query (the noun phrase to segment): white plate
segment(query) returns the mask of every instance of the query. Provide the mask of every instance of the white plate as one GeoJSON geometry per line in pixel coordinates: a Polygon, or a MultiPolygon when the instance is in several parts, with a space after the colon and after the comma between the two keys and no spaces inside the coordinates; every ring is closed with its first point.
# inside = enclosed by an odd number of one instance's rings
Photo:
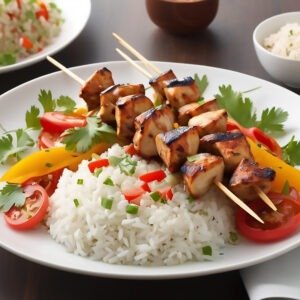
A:
{"type": "MultiPolygon", "coordinates": [[[[91,260],[68,253],[64,248],[52,240],[43,227],[36,231],[22,232],[14,231],[7,227],[0,216],[0,246],[18,255],[35,262],[52,267],[69,271],[99,276],[125,278],[149,279],[153,278],[176,278],[210,274],[232,270],[252,265],[268,260],[284,253],[300,245],[300,232],[288,239],[268,245],[255,244],[242,240],[239,246],[229,246],[224,249],[224,255],[212,262],[194,262],[176,266],[146,267],[111,265],[91,260]]],[[[205,95],[208,99],[218,91],[218,86],[222,84],[231,84],[236,90],[245,91],[255,87],[262,87],[248,95],[255,103],[258,111],[267,107],[277,106],[289,111],[290,115],[287,124],[289,135],[295,134],[299,138],[299,129],[300,101],[299,96],[281,87],[260,79],[231,71],[203,66],[168,63],[156,63],[161,70],[173,69],[179,78],[197,73],[200,75],[207,74],[210,83],[205,95]]],[[[24,84],[0,96],[0,119],[4,128],[11,129],[24,126],[25,111],[33,104],[37,104],[37,96],[41,88],[51,90],[55,97],[66,94],[78,99],[79,85],[60,71],[34,80],[24,84]]],[[[112,71],[115,81],[121,83],[138,83],[142,82],[147,85],[147,80],[134,69],[125,62],[108,62],[78,67],[73,69],[81,78],[87,78],[92,72],[101,67],[106,66],[112,71]]],[[[289,137],[285,137],[281,142],[285,142],[289,137]]],[[[1,174],[4,169],[0,169],[1,174]]]]}
{"type": "Polygon", "coordinates": [[[0,67],[0,74],[8,72],[19,69],[38,62],[44,59],[48,55],[52,55],[61,50],[73,41],[81,32],[85,26],[89,18],[91,10],[91,0],[78,0],[74,1],[64,0],[54,0],[54,1],[62,11],[62,17],[64,21],[61,32],[58,37],[56,37],[52,43],[46,47],[40,52],[18,61],[14,64],[0,67]]]}

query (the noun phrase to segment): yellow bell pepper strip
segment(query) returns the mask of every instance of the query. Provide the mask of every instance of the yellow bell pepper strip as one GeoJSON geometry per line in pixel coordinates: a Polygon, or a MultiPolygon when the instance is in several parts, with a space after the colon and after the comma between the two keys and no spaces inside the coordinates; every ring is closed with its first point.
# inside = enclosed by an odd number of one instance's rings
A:
{"type": "Polygon", "coordinates": [[[110,145],[105,143],[101,143],[96,145],[90,150],[84,153],[77,153],[68,151],[63,147],[61,147],[46,149],[33,153],[21,160],[13,166],[0,178],[0,182],[5,181],[11,183],[21,184],[31,178],[38,177],[48,174],[60,169],[68,167],[72,169],[76,169],[78,165],[82,160],[86,159],[90,159],[93,153],[99,154],[107,150],[110,145]]]}
{"type": "Polygon", "coordinates": [[[286,182],[288,182],[290,186],[295,188],[298,191],[300,191],[300,170],[297,169],[291,166],[279,158],[273,155],[264,149],[260,147],[250,139],[247,138],[249,144],[255,161],[262,167],[270,167],[276,171],[276,176],[272,186],[272,191],[276,192],[281,193],[286,182]]]}

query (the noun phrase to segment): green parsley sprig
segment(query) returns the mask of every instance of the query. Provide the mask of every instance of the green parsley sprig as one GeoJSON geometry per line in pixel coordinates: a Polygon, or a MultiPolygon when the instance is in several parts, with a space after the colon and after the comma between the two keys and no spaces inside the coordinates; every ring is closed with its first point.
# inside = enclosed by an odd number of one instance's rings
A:
{"type": "Polygon", "coordinates": [[[26,195],[25,194],[20,186],[21,185],[13,184],[6,184],[0,191],[0,211],[3,212],[7,212],[14,205],[18,207],[22,207],[24,204],[26,199],[26,195]]]}
{"type": "Polygon", "coordinates": [[[296,141],[294,135],[289,142],[284,146],[282,147],[283,159],[289,164],[293,166],[298,165],[300,165],[300,141],[296,141]]]}

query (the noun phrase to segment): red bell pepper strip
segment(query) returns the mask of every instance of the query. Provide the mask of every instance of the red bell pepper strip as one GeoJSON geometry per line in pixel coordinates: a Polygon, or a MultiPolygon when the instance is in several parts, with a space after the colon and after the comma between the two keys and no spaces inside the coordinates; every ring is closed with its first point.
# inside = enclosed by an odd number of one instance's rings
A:
{"type": "Polygon", "coordinates": [[[151,171],[140,176],[139,175],[139,179],[147,183],[151,182],[156,180],[159,181],[163,180],[166,176],[166,175],[164,171],[160,169],[160,170],[151,171]]]}
{"type": "Polygon", "coordinates": [[[96,170],[95,169],[109,166],[109,160],[106,158],[102,158],[104,159],[100,159],[93,161],[91,161],[88,165],[88,167],[91,173],[92,173],[96,170]]]}

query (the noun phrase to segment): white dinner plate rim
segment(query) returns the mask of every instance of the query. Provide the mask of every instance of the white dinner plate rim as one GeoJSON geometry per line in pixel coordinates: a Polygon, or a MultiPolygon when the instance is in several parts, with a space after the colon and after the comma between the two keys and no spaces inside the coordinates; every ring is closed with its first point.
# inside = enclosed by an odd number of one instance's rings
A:
{"type": "MultiPolygon", "coordinates": [[[[4,244],[0,237],[0,246],[9,251],[28,260],[54,268],[82,274],[104,277],[131,279],[165,279],[189,277],[212,274],[239,269],[269,260],[285,253],[299,246],[300,242],[300,235],[296,236],[283,242],[284,247],[279,247],[279,250],[271,249],[268,255],[261,256],[256,259],[251,259],[238,262],[234,265],[226,265],[219,267],[208,268],[200,271],[196,268],[198,264],[204,264],[208,265],[212,262],[198,262],[185,264],[182,269],[182,265],[171,267],[151,267],[123,266],[109,265],[99,262],[99,266],[105,265],[104,271],[96,268],[79,268],[80,262],[76,267],[65,264],[45,260],[35,257],[29,253],[25,253],[20,250],[10,245],[4,244]]],[[[288,96],[300,98],[297,94],[279,86],[259,78],[234,71],[218,68],[206,66],[168,62],[153,62],[159,67],[163,69],[167,66],[176,69],[176,68],[201,69],[205,72],[225,72],[229,76],[239,76],[243,78],[258,82],[269,87],[280,90],[288,96]]],[[[0,103],[15,93],[39,82],[43,82],[46,78],[48,81],[55,80],[58,75],[63,76],[61,70],[32,80],[17,87],[5,93],[0,96],[0,103]]],[[[82,71],[89,70],[91,71],[103,66],[119,68],[125,67],[127,63],[122,61],[114,61],[112,62],[103,62],[74,67],[70,69],[79,75],[82,71]]],[[[91,261],[71,254],[74,260],[82,262],[86,260],[89,262],[91,261]]],[[[4,221],[0,221],[0,228],[2,225],[4,221]]]]}

